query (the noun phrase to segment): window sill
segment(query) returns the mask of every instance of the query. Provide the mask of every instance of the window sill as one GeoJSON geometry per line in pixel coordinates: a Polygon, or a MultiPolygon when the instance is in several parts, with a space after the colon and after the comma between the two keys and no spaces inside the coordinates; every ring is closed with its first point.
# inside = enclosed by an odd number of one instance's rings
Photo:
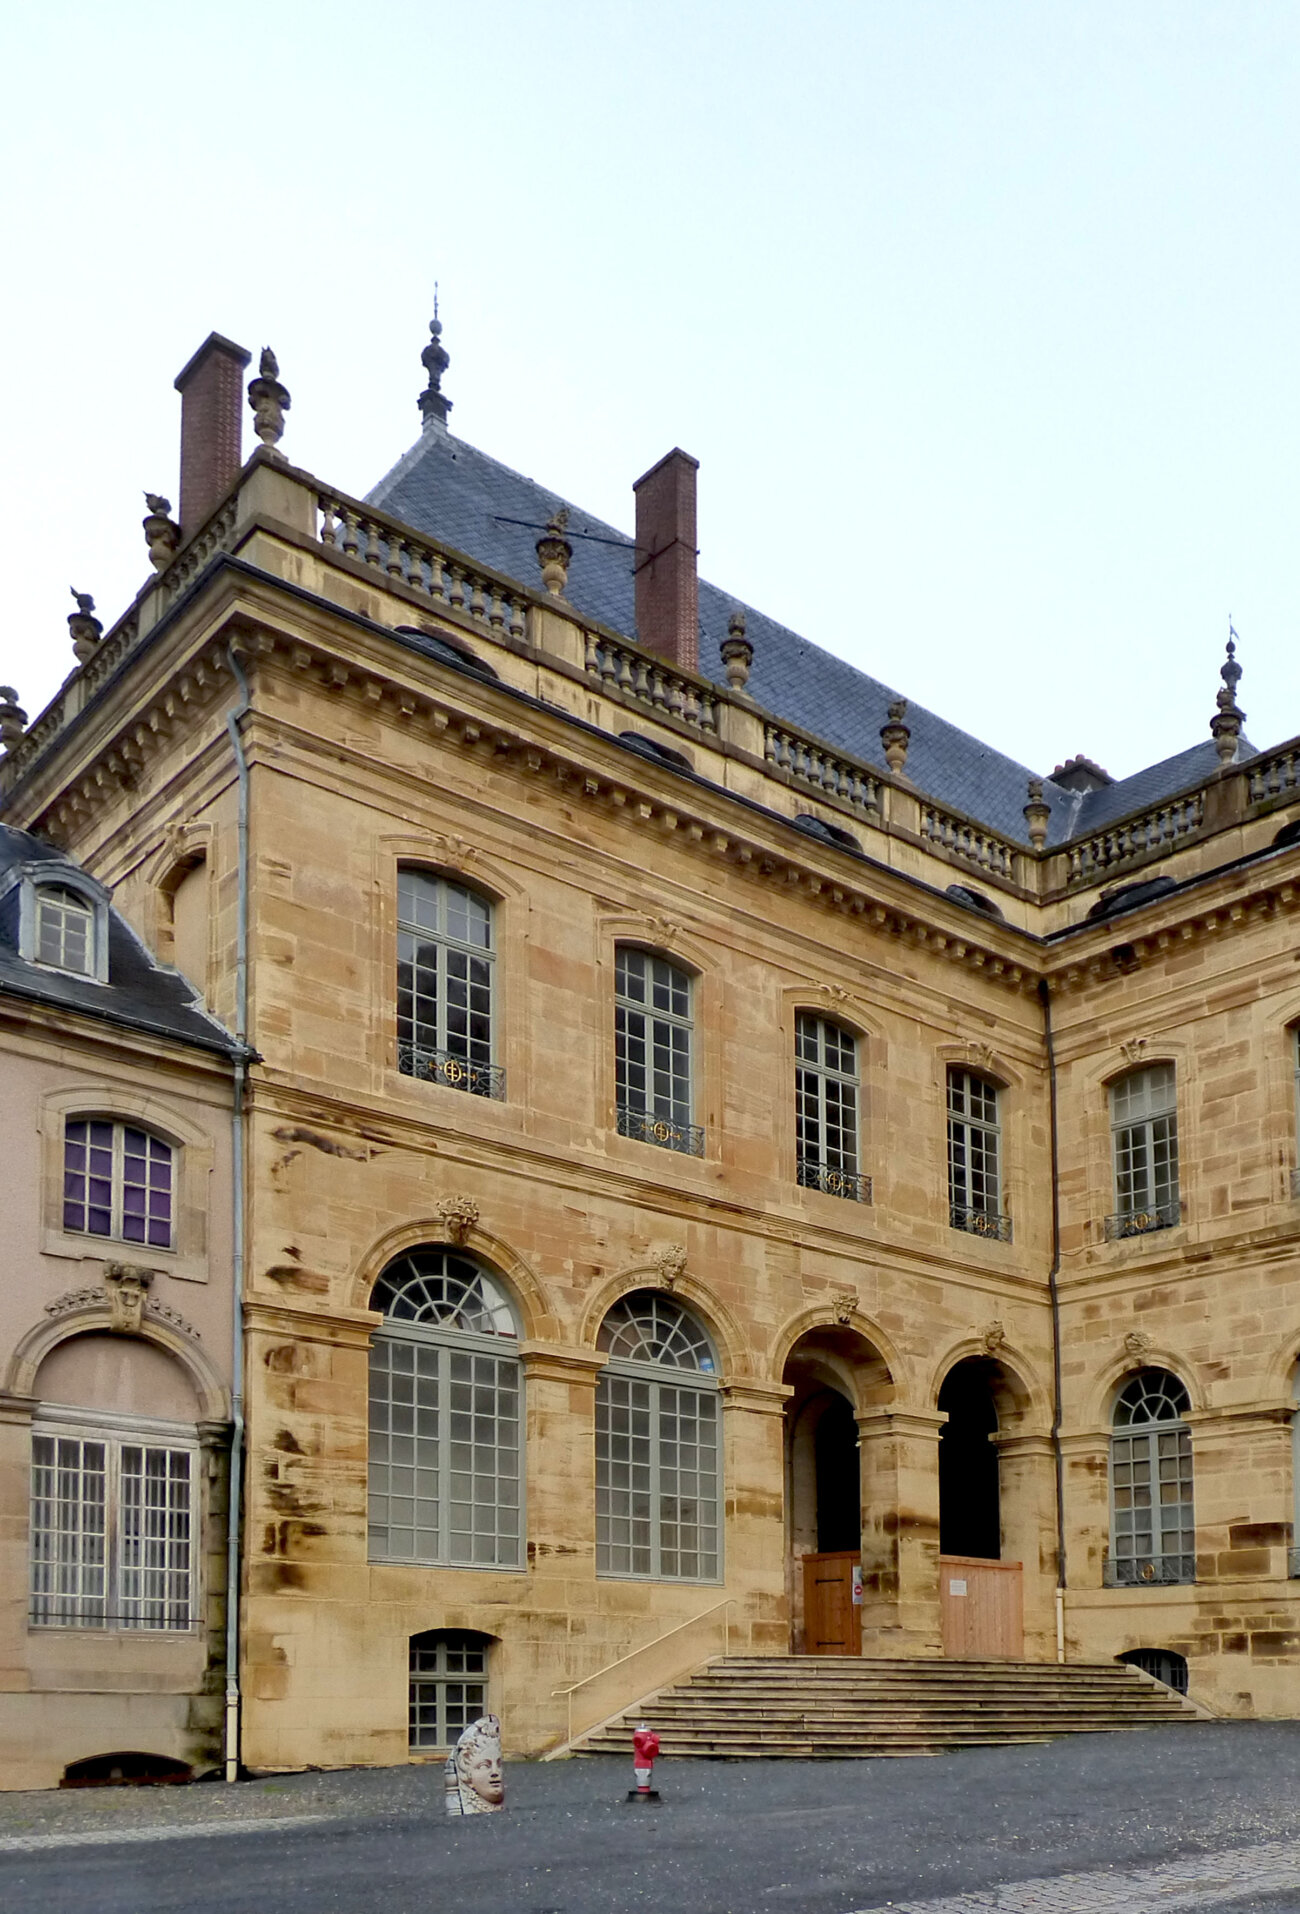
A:
{"type": "Polygon", "coordinates": [[[164,1249],[114,1238],[70,1233],[57,1228],[48,1228],[42,1233],[41,1254],[67,1261],[101,1264],[120,1263],[142,1267],[181,1281],[207,1283],[209,1279],[207,1255],[196,1255],[176,1248],[164,1249]]]}

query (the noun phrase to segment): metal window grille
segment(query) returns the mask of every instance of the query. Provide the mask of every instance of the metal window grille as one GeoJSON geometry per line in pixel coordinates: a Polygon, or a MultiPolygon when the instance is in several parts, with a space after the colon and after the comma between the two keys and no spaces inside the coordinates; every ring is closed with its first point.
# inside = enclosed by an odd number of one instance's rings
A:
{"type": "Polygon", "coordinates": [[[615,1064],[619,1130],[623,1134],[686,1153],[702,1154],[703,1134],[692,1122],[692,1012],[690,976],[666,959],[630,946],[619,946],[616,955],[615,1064]]]}
{"type": "Polygon", "coordinates": [[[1110,1088],[1116,1193],[1116,1213],[1109,1234],[1118,1236],[1139,1233],[1138,1222],[1145,1228],[1168,1227],[1180,1219],[1175,1072],[1171,1064],[1157,1064],[1129,1074],[1110,1088]]]}
{"type": "Polygon", "coordinates": [[[33,1437],[31,1520],[31,1621],[39,1626],[188,1630],[193,1616],[193,1450],[118,1439],[37,1433],[33,1437]]]}
{"type": "Polygon", "coordinates": [[[796,1022],[796,1140],[799,1184],[860,1201],[870,1201],[870,1180],[859,1175],[858,1150],[859,1102],[857,1043],[853,1035],[833,1023],[809,1013],[799,1013],[796,1022]]]}
{"type": "Polygon", "coordinates": [[[95,968],[95,951],[94,947],[95,915],[93,908],[74,892],[63,888],[45,887],[37,890],[35,901],[35,955],[39,962],[79,975],[92,975],[95,968]]]}
{"type": "Polygon", "coordinates": [[[602,1327],[599,1345],[612,1359],[598,1381],[596,1402],[597,1572],[602,1576],[685,1581],[717,1581],[720,1567],[720,1401],[712,1377],[716,1364],[709,1338],[680,1306],[656,1292],[642,1292],[615,1305],[602,1327]],[[654,1370],[676,1370],[671,1378],[654,1370]]]}
{"type": "Polygon", "coordinates": [[[68,1231],[109,1237],[153,1248],[171,1248],[173,1241],[174,1153],[171,1146],[141,1128],[108,1119],[69,1119],[64,1127],[63,1227],[68,1231]]]}
{"type": "Polygon", "coordinates": [[[1191,1435],[1182,1419],[1191,1406],[1185,1387],[1169,1371],[1145,1368],[1126,1385],[1116,1402],[1111,1443],[1112,1538],[1106,1580],[1112,1586],[1189,1582],[1195,1579],[1195,1535],[1191,1435]]]}
{"type": "Polygon", "coordinates": [[[412,1753],[451,1749],[464,1729],[487,1710],[486,1643],[479,1637],[460,1631],[431,1632],[411,1637],[409,1669],[409,1746],[412,1753]]]}
{"type": "Polygon", "coordinates": [[[504,1090],[503,1072],[493,1065],[492,1007],[494,962],[492,908],[488,901],[461,884],[417,870],[400,870],[398,877],[398,967],[397,1022],[399,1065],[402,1073],[437,1081],[481,1096],[500,1097],[504,1090]]]}
{"type": "Polygon", "coordinates": [[[963,1068],[949,1067],[947,1074],[947,1134],[950,1218],[951,1227],[1009,1240],[1009,1220],[1001,1216],[999,1090],[996,1084],[963,1068]]]}
{"type": "Polygon", "coordinates": [[[514,1569],[520,1561],[522,1400],[521,1371],[517,1356],[500,1352],[499,1340],[517,1335],[509,1304],[492,1279],[469,1259],[445,1250],[412,1251],[386,1270],[372,1296],[372,1307],[385,1309],[386,1327],[374,1337],[370,1359],[369,1450],[369,1530],[371,1559],[514,1569]]]}

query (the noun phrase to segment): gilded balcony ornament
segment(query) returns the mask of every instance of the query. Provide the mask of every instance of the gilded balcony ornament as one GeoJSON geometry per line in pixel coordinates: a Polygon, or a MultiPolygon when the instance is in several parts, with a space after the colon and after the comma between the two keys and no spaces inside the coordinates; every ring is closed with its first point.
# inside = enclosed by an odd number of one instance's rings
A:
{"type": "Polygon", "coordinates": [[[1027,791],[1028,801],[1023,808],[1031,844],[1035,850],[1041,851],[1045,846],[1051,814],[1050,806],[1043,800],[1043,779],[1031,778],[1028,782],[1027,791]]]}
{"type": "Polygon", "coordinates": [[[79,664],[85,664],[96,650],[103,636],[103,624],[94,616],[95,602],[92,594],[79,592],[72,587],[72,593],[77,605],[77,611],[69,615],[68,623],[75,656],[79,664]]]}
{"type": "Polygon", "coordinates": [[[543,585],[549,594],[562,598],[566,588],[568,572],[573,556],[572,545],[565,536],[569,512],[563,507],[555,513],[548,522],[544,534],[536,543],[543,585]]]}
{"type": "Polygon", "coordinates": [[[27,715],[17,702],[18,695],[15,688],[8,686],[0,686],[0,746],[9,747],[17,743],[24,735],[27,722],[27,715]]]}
{"type": "Polygon", "coordinates": [[[248,402],[254,413],[254,431],[267,450],[279,456],[278,445],[284,430],[284,415],[290,408],[290,394],[280,381],[278,362],[271,348],[262,349],[259,365],[259,376],[249,383],[248,402]]]}
{"type": "Polygon", "coordinates": [[[903,776],[911,735],[910,729],[904,721],[908,707],[907,699],[892,701],[888,708],[888,721],[881,729],[880,734],[889,770],[896,776],[903,776]]]}
{"type": "Polygon", "coordinates": [[[169,565],[179,546],[182,528],[170,518],[171,504],[164,496],[145,492],[148,514],[142,522],[150,559],[156,570],[163,571],[169,565]]]}
{"type": "Polygon", "coordinates": [[[747,695],[746,688],[752,664],[754,647],[746,634],[746,617],[744,611],[737,609],[728,619],[728,635],[720,644],[720,653],[729,686],[735,693],[747,695]]]}

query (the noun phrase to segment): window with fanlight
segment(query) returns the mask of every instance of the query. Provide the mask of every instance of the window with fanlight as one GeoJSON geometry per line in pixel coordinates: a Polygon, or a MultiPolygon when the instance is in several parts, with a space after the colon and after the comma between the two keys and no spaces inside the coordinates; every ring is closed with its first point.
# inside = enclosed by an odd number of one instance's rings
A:
{"type": "Polygon", "coordinates": [[[1111,1587],[1190,1582],[1195,1579],[1195,1533],[1191,1437],[1185,1418],[1191,1406],[1187,1389],[1173,1372],[1150,1366],[1128,1379],[1117,1395],[1113,1411],[1110,1450],[1111,1540],[1106,1579],[1111,1587]]]}
{"type": "Polygon", "coordinates": [[[598,1381],[596,1398],[597,1572],[602,1576],[705,1583],[719,1579],[721,1562],[721,1423],[716,1354],[708,1334],[687,1310],[663,1292],[645,1290],[624,1297],[606,1314],[597,1343],[609,1360],[598,1381]]]}
{"type": "Polygon", "coordinates": [[[477,1260],[444,1245],[412,1248],[389,1264],[372,1291],[371,1306],[385,1316],[372,1341],[369,1369],[369,1550],[372,1561],[426,1562],[450,1566],[513,1569],[521,1566],[523,1395],[516,1317],[501,1282],[477,1260]]]}

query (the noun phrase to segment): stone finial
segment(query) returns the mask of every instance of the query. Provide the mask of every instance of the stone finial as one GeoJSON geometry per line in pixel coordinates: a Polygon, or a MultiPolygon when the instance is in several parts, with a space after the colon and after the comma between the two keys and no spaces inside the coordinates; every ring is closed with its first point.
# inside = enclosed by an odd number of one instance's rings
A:
{"type": "Polygon", "coordinates": [[[880,735],[885,751],[886,760],[891,773],[903,776],[911,735],[910,729],[904,721],[908,706],[906,699],[898,699],[888,706],[888,722],[881,728],[880,735]]]}
{"type": "Polygon", "coordinates": [[[1050,806],[1043,800],[1043,779],[1031,778],[1027,786],[1028,801],[1023,808],[1031,844],[1035,850],[1042,850],[1045,846],[1051,814],[1050,806]]]}
{"type": "Polygon", "coordinates": [[[16,688],[0,685],[0,746],[8,747],[17,743],[24,734],[28,714],[18,705],[16,688]]]}
{"type": "Polygon", "coordinates": [[[434,1211],[442,1223],[449,1240],[459,1246],[463,1245],[471,1231],[477,1226],[480,1216],[479,1206],[473,1198],[463,1194],[452,1194],[441,1198],[434,1204],[434,1211]]]}
{"type": "Polygon", "coordinates": [[[568,508],[561,508],[551,517],[542,536],[536,544],[543,585],[550,595],[562,597],[566,589],[568,572],[573,556],[572,545],[565,536],[568,519],[568,508]]]}
{"type": "Polygon", "coordinates": [[[1242,667],[1235,661],[1236,635],[1230,621],[1226,652],[1226,660],[1219,670],[1223,684],[1216,696],[1217,712],[1211,721],[1210,728],[1219,760],[1225,765],[1235,761],[1241,731],[1246,715],[1236,703],[1236,689],[1242,675],[1242,667]]]}
{"type": "Polygon", "coordinates": [[[425,431],[436,426],[445,426],[453,403],[441,392],[441,380],[450,363],[450,355],[441,343],[442,327],[438,314],[437,298],[435,290],[435,313],[430,325],[430,340],[420,355],[428,376],[428,387],[420,394],[418,402],[423,418],[425,431]]]}
{"type": "Polygon", "coordinates": [[[139,1334],[147,1293],[153,1281],[153,1272],[149,1269],[123,1263],[110,1263],[105,1265],[103,1273],[104,1286],[111,1313],[110,1332],[125,1334],[139,1334]]]}
{"type": "Polygon", "coordinates": [[[743,610],[737,609],[730,616],[728,622],[728,636],[720,643],[720,653],[729,686],[735,693],[747,695],[746,688],[752,664],[754,646],[746,634],[746,617],[743,610]]]}
{"type": "Polygon", "coordinates": [[[94,599],[91,594],[79,592],[72,587],[72,594],[77,604],[77,611],[69,615],[68,621],[74,652],[78,663],[83,664],[93,655],[103,636],[102,623],[94,615],[94,599]]]}
{"type": "Polygon", "coordinates": [[[165,570],[179,546],[181,535],[180,525],[170,518],[171,502],[161,495],[145,492],[148,514],[142,522],[151,561],[157,571],[165,570]]]}
{"type": "Polygon", "coordinates": [[[290,394],[280,381],[278,363],[272,348],[266,347],[262,350],[259,365],[259,376],[250,382],[248,389],[248,402],[254,413],[254,431],[268,451],[278,454],[278,443],[284,432],[284,415],[290,408],[290,394]]]}

